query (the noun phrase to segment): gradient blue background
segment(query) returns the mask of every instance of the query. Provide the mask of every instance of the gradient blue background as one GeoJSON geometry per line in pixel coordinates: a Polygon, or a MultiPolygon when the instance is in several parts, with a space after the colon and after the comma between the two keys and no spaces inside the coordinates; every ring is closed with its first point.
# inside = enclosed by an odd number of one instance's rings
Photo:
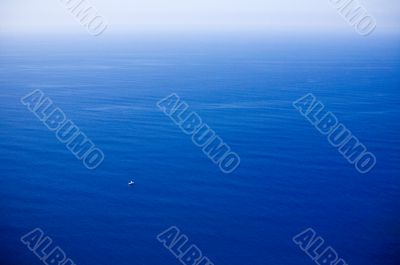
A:
{"type": "Polygon", "coordinates": [[[20,236],[39,226],[78,264],[180,264],[156,239],[157,234],[172,225],[178,226],[215,264],[314,264],[290,239],[311,226],[350,264],[375,264],[394,265],[399,263],[399,140],[398,135],[400,55],[397,38],[326,37],[324,41],[310,37],[292,39],[285,37],[272,39],[251,35],[218,35],[143,36],[102,41],[95,44],[87,39],[6,39],[1,43],[0,173],[0,214],[1,264],[42,264],[19,240],[20,236]],[[292,106],[292,101],[309,92],[314,93],[377,157],[377,166],[371,173],[361,176],[292,106]],[[241,157],[242,162],[235,174],[225,175],[156,107],[155,102],[173,92],[178,93],[241,157]],[[41,89],[105,152],[105,163],[94,171],[87,170],[21,102],[19,98],[37,88],[41,89]],[[126,183],[133,178],[137,185],[130,189],[126,183]]]}
{"type": "Polygon", "coordinates": [[[156,240],[156,235],[170,226],[176,226],[217,265],[267,264],[282,265],[310,265],[315,263],[292,242],[292,237],[311,226],[350,265],[398,265],[400,249],[399,126],[400,97],[399,0],[369,0],[360,2],[377,21],[376,31],[367,38],[359,36],[338,13],[328,0],[185,1],[181,0],[161,1],[93,0],[89,1],[109,23],[108,29],[99,37],[90,36],[58,0],[1,0],[0,9],[0,265],[38,265],[43,263],[19,241],[20,237],[38,226],[79,265],[160,265],[175,265],[181,263],[156,240]],[[317,96],[377,157],[377,166],[370,174],[360,175],[292,105],[293,101],[310,92],[317,96]],[[95,171],[87,170],[21,102],[20,98],[35,89],[41,89],[105,152],[105,162],[95,171]],[[241,157],[241,165],[232,175],[225,175],[156,106],[156,102],[171,93],[177,93],[241,157]],[[132,178],[137,183],[133,188],[126,185],[132,178]]]}

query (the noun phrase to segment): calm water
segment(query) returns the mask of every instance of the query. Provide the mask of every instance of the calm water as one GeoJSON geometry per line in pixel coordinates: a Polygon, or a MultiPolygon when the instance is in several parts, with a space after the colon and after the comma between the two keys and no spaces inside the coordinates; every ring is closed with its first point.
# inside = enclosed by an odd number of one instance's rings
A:
{"type": "Polygon", "coordinates": [[[179,227],[216,265],[264,265],[300,265],[315,264],[290,239],[307,227],[311,227],[351,265],[399,265],[400,241],[399,209],[400,159],[399,121],[400,103],[400,55],[399,38],[364,38],[309,40],[225,36],[211,37],[146,37],[129,39],[121,37],[113,39],[91,38],[60,40],[48,38],[3,39],[0,46],[0,241],[0,264],[43,264],[18,240],[21,236],[38,226],[79,265],[133,265],[175,265],[180,264],[156,239],[157,234],[172,225],[179,227]],[[292,106],[292,102],[308,92],[314,93],[377,157],[377,166],[371,173],[361,176],[292,106]],[[173,92],[180,96],[241,156],[241,165],[233,174],[225,175],[156,107],[155,102],[173,92]],[[42,90],[105,152],[106,160],[96,171],[87,170],[20,101],[21,97],[37,88],[42,90]],[[133,178],[137,185],[129,188],[126,183],[133,178]]]}

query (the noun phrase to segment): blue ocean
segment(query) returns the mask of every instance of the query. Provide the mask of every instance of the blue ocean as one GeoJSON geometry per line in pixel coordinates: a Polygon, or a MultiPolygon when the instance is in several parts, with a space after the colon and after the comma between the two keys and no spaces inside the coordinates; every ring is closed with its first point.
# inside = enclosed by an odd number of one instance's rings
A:
{"type": "Polygon", "coordinates": [[[0,265],[39,265],[43,262],[21,242],[20,237],[38,227],[78,265],[177,265],[181,262],[156,239],[157,235],[174,225],[216,265],[311,265],[315,262],[293,242],[291,238],[310,227],[350,265],[400,265],[400,141],[399,136],[400,92],[400,38],[392,36],[288,37],[236,33],[216,34],[148,34],[127,36],[87,37],[28,36],[3,38],[0,44],[0,238],[0,265]],[[315,95],[377,158],[376,166],[368,174],[360,174],[291,104],[308,93],[315,95]],[[105,153],[104,162],[95,170],[88,170],[19,99],[39,88],[105,153]],[[232,174],[224,174],[180,128],[156,106],[157,102],[174,92],[241,157],[240,166],[232,174]],[[132,180],[136,183],[132,187],[126,184],[132,180]]]}

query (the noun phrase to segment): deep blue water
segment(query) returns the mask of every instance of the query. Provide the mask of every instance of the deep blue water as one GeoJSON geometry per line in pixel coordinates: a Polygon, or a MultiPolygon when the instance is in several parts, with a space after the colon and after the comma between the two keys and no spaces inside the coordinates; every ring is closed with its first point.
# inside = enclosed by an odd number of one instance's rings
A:
{"type": "Polygon", "coordinates": [[[78,265],[134,264],[143,265],[176,265],[181,263],[156,240],[157,234],[174,224],[217,265],[265,265],[306,265],[315,263],[292,242],[292,237],[310,226],[350,265],[399,265],[400,239],[400,163],[399,117],[400,111],[400,38],[389,37],[312,39],[241,36],[166,36],[124,37],[110,38],[3,38],[0,45],[0,264],[43,264],[19,240],[22,235],[39,226],[78,265]],[[377,157],[377,166],[367,175],[359,174],[292,105],[293,101],[310,92],[317,96],[377,157]],[[27,108],[20,103],[20,98],[35,89],[41,89],[56,103],[105,154],[105,162],[95,171],[87,170],[27,108]],[[223,174],[181,130],[156,107],[156,102],[171,93],[177,93],[241,157],[241,166],[232,174],[223,174]],[[126,185],[132,178],[137,183],[133,188],[126,185]]]}

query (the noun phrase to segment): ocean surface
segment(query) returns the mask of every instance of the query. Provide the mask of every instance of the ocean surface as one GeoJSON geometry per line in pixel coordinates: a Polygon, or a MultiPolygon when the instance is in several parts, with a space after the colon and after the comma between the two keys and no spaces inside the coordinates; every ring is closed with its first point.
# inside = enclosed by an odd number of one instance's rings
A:
{"type": "Polygon", "coordinates": [[[311,226],[349,265],[400,265],[400,141],[399,136],[400,92],[400,38],[387,36],[362,38],[358,36],[321,38],[301,37],[283,38],[254,35],[245,36],[227,35],[204,36],[188,35],[148,35],[141,36],[88,37],[64,38],[46,36],[3,37],[0,44],[0,265],[26,265],[43,264],[20,240],[21,236],[38,227],[78,265],[176,265],[181,264],[155,237],[170,226],[176,226],[216,265],[311,265],[315,263],[292,242],[292,237],[311,226]],[[312,92],[377,158],[376,167],[368,174],[359,174],[292,105],[292,101],[312,92]],[[156,102],[172,93],[178,94],[242,159],[239,167],[233,174],[223,174],[179,128],[157,108],[156,102]],[[105,154],[104,163],[95,170],[89,170],[20,102],[20,98],[34,90],[41,89],[105,154]],[[131,179],[136,183],[132,188],[126,185],[131,179]]]}

